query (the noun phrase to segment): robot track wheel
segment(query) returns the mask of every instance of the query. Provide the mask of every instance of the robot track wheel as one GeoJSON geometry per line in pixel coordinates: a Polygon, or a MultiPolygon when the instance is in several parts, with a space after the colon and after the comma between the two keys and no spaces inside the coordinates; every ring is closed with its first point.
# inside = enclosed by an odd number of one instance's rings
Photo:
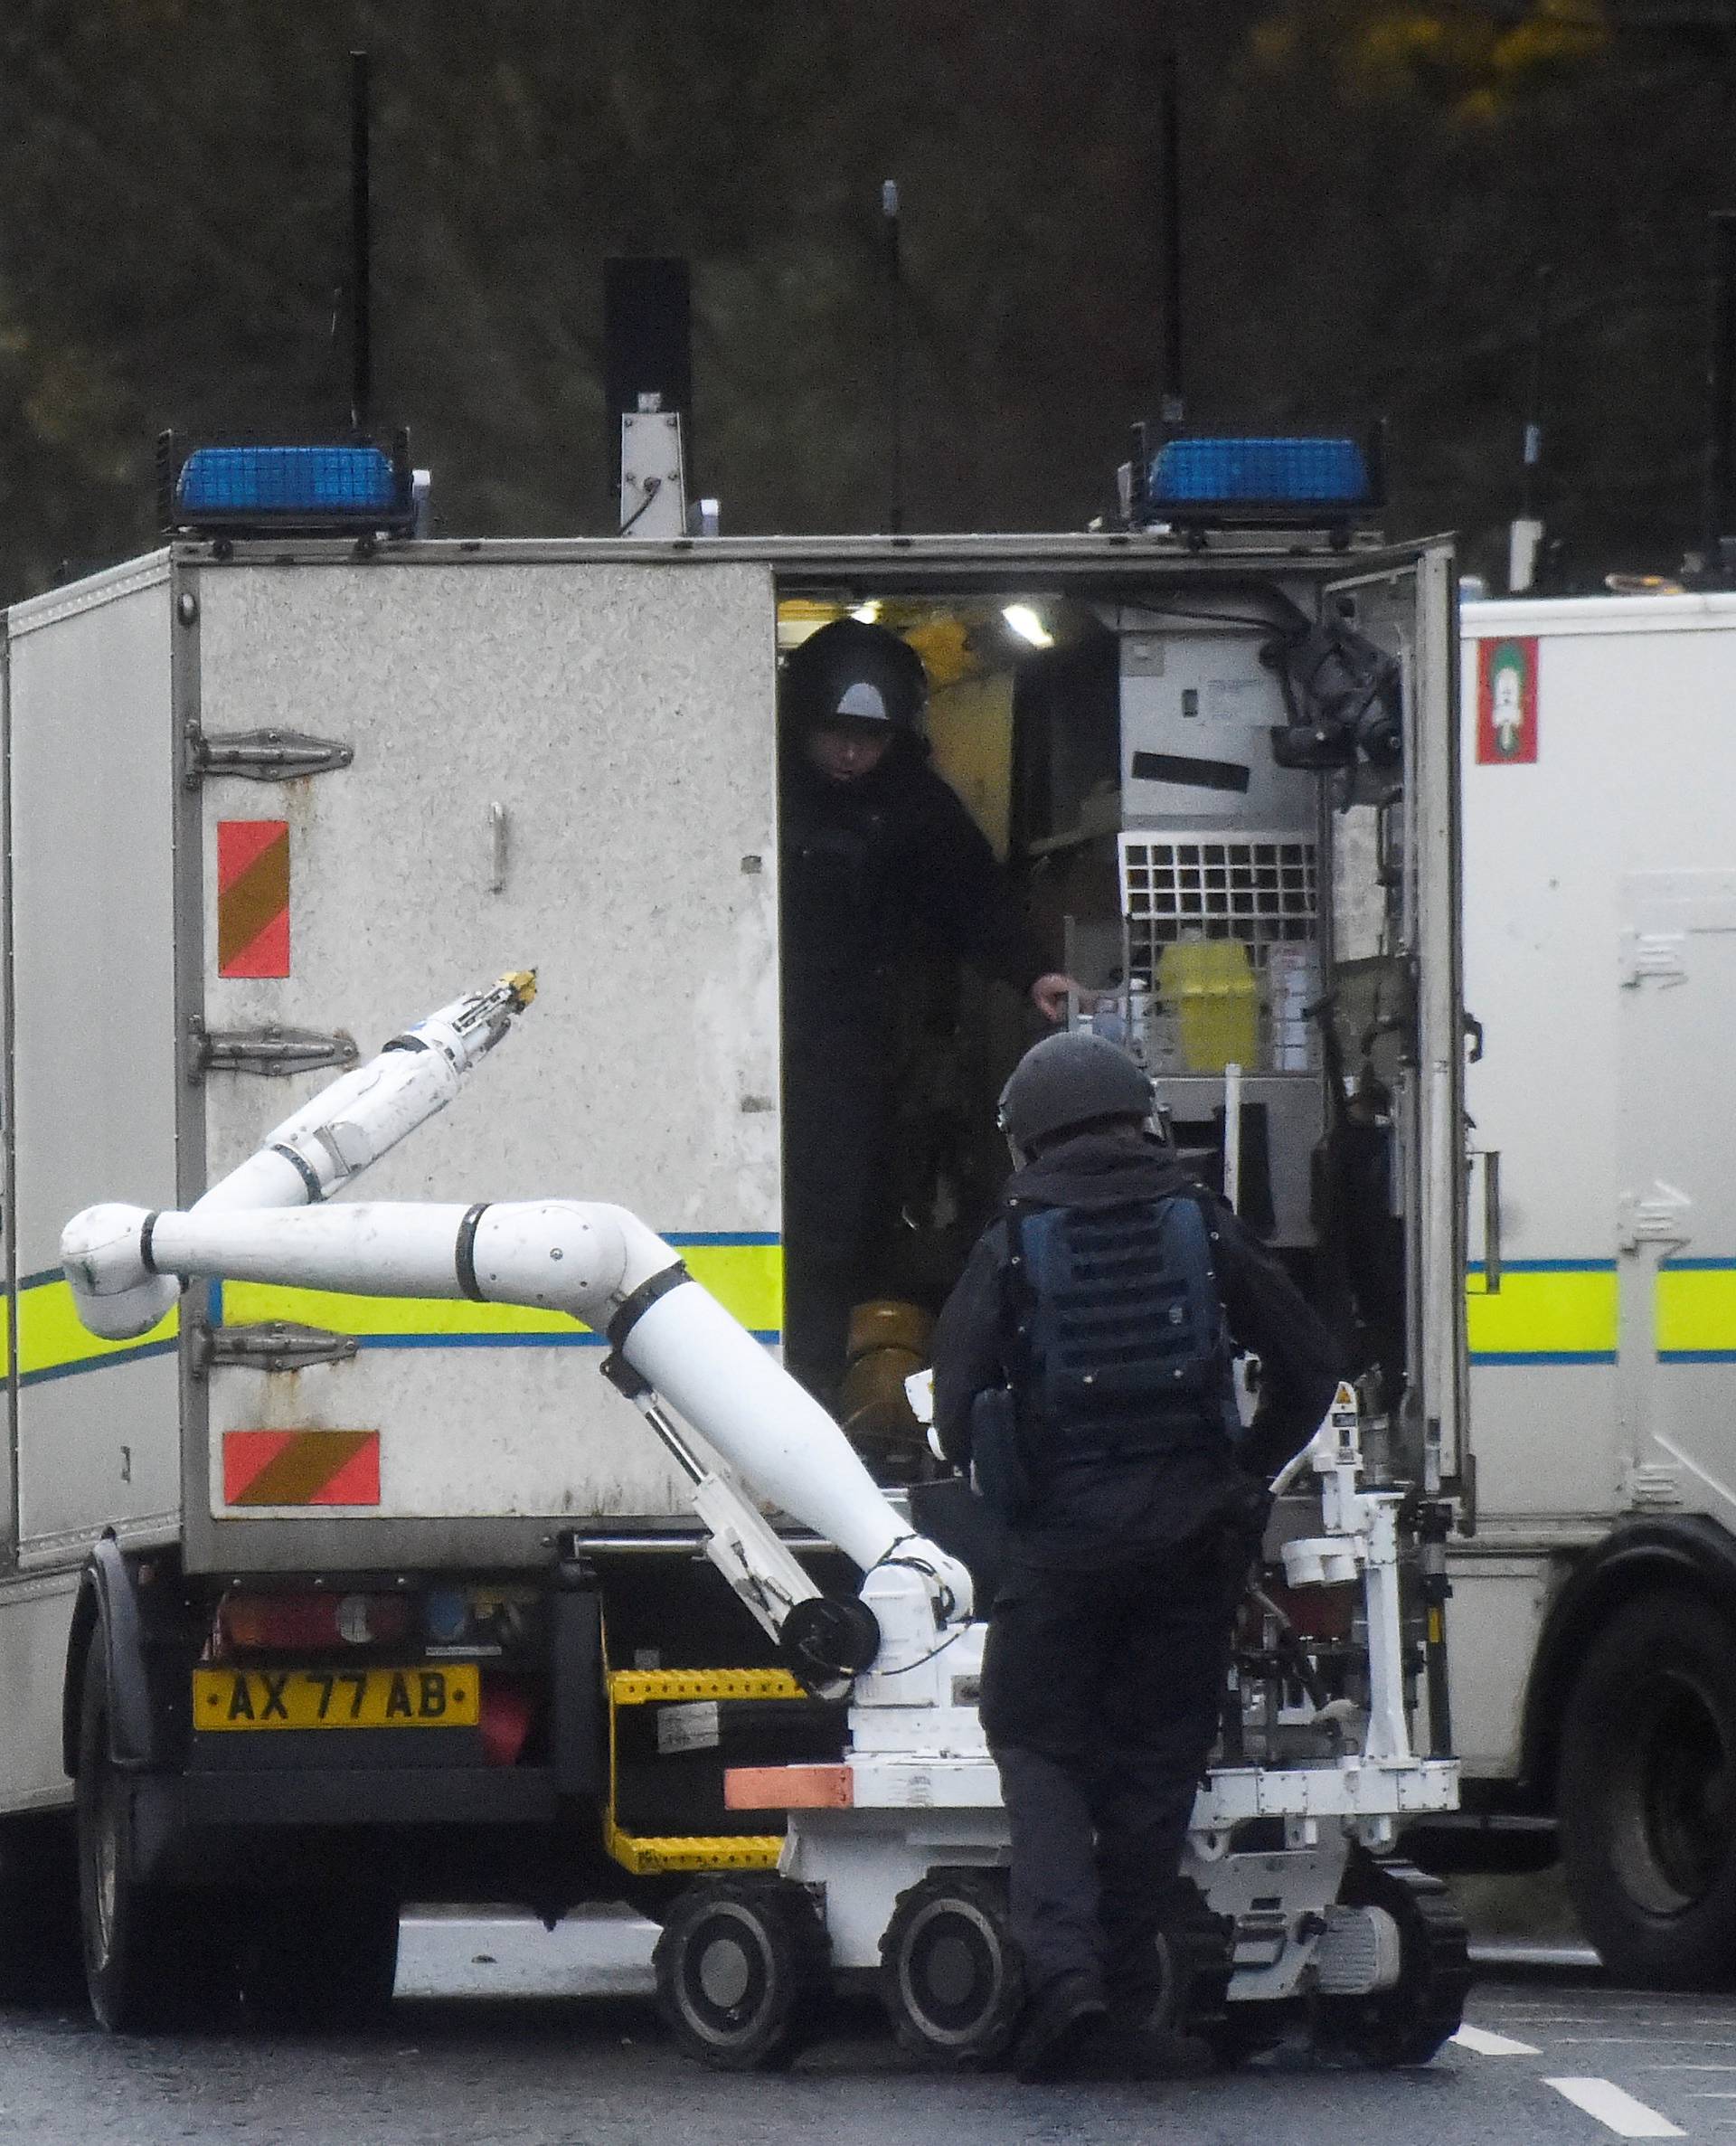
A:
{"type": "Polygon", "coordinates": [[[715,2070],[741,2071],[783,2069],[808,2044],[824,2022],[830,1995],[829,1950],[824,1925],[811,1898],[800,1886],[769,1873],[715,1877],[690,1887],[678,1896],[656,1943],[654,1962],[659,2012],[683,2052],[715,2070]]]}

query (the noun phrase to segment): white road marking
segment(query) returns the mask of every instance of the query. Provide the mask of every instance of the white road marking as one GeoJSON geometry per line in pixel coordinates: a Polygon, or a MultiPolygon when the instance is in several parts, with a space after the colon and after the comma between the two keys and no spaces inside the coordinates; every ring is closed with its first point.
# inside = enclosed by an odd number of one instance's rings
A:
{"type": "Polygon", "coordinates": [[[1682,2130],[1609,2081],[1599,2078],[1550,2078],[1543,2082],[1619,2136],[1626,2138],[1665,2138],[1688,2135],[1682,2130]]]}
{"type": "Polygon", "coordinates": [[[1590,2047],[1684,2047],[1712,2050],[1736,2050],[1736,2043],[1728,2039],[1700,2035],[1679,2035],[1659,2031],[1643,2035],[1599,2035],[1549,2037],[1558,2046],[1590,2047]]]}
{"type": "Polygon", "coordinates": [[[1470,2025],[1463,2025],[1450,2038],[1456,2044],[1476,2054],[1493,2056],[1534,2056],[1542,2053],[1535,2046],[1470,2025]]]}

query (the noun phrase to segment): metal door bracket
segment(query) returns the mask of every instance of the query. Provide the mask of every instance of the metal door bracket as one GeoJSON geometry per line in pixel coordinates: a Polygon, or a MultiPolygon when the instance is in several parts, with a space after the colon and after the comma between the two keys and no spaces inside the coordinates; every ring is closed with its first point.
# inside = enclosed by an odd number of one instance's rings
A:
{"type": "Polygon", "coordinates": [[[1680,1506],[1683,1502],[1678,1470],[1666,1464],[1629,1461],[1624,1461],[1621,1468],[1621,1486],[1627,1504],[1632,1508],[1656,1509],[1680,1506]]]}
{"type": "Polygon", "coordinates": [[[347,1070],[359,1063],[360,1053],[354,1039],[345,1031],[325,1033],[269,1025],[254,1030],[209,1031],[196,1015],[189,1024],[188,1078],[196,1084],[210,1072],[220,1071],[278,1077],[326,1069],[347,1070]]]}
{"type": "Polygon", "coordinates": [[[211,776],[231,776],[256,781],[282,781],[342,770],[352,765],[355,751],[352,745],[288,730],[268,729],[208,735],[197,723],[190,723],[185,728],[186,755],[184,783],[192,789],[211,776]]]}
{"type": "Polygon", "coordinates": [[[1659,1179],[1645,1195],[1622,1194],[1618,1205],[1618,1245],[1620,1250],[1633,1252],[1643,1243],[1669,1246],[1689,1243],[1691,1234],[1685,1219],[1694,1204],[1689,1196],[1659,1179]]]}
{"type": "Polygon", "coordinates": [[[1651,932],[1628,929],[1618,935],[1618,974],[1621,986],[1632,988],[1649,978],[1665,988],[1685,982],[1688,975],[1685,953],[1685,934],[1679,932],[1651,932]]]}
{"type": "Polygon", "coordinates": [[[350,1361],[356,1356],[359,1344],[356,1337],[282,1321],[252,1325],[201,1329],[194,1345],[194,1375],[203,1376],[215,1367],[246,1368],[269,1373],[297,1371],[313,1366],[350,1361]]]}

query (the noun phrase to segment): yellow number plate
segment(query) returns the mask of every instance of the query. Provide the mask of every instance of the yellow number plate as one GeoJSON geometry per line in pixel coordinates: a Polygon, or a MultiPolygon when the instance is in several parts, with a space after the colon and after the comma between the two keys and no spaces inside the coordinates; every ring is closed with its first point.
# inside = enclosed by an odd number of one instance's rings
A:
{"type": "Polygon", "coordinates": [[[304,1669],[242,1670],[202,1669],[193,1671],[193,1726],[200,1731],[342,1728],[447,1728],[476,1726],[479,1716],[479,1672],[474,1665],[449,1665],[436,1669],[304,1669]]]}

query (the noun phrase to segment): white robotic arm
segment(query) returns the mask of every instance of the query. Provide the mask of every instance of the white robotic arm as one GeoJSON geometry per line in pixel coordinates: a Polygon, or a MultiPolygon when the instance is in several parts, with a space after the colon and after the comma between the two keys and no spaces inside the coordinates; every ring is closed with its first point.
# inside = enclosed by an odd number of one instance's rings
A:
{"type": "Polygon", "coordinates": [[[318,1203],[343,1187],[456,1098],[462,1080],[505,1036],[514,1016],[533,1003],[536,987],[534,969],[505,974],[494,986],[453,1001],[388,1042],[373,1059],[332,1083],[268,1134],[259,1149],[196,1202],[196,1212],[291,1207],[318,1203]]]}
{"type": "MultiPolygon", "coordinates": [[[[232,1210],[278,1210],[318,1203],[344,1186],[455,1098],[462,1079],[505,1035],[513,1020],[535,997],[535,971],[509,972],[493,986],[457,999],[388,1042],[372,1060],[338,1078],[267,1134],[259,1149],[198,1199],[193,1212],[203,1215],[232,1210]]],[[[109,1340],[135,1339],[159,1323],[174,1308],[182,1282],[172,1270],[145,1267],[129,1282],[94,1292],[69,1274],[80,1319],[92,1333],[109,1340]]],[[[80,1215],[88,1253],[100,1248],[104,1215],[125,1219],[133,1210],[101,1206],[80,1215]]],[[[114,1272],[127,1272],[129,1220],[116,1219],[120,1261],[114,1272]]]]}
{"type": "Polygon", "coordinates": [[[935,1650],[938,1633],[969,1618],[972,1593],[964,1566],[907,1528],[830,1417],[687,1272],[675,1250],[627,1210],[608,1205],[549,1200],[473,1205],[359,1203],[294,1213],[235,1209],[161,1213],[108,1205],[84,1211],[63,1232],[61,1255],[81,1319],[97,1332],[114,1332],[155,1287],[176,1288],[181,1278],[212,1276],[349,1292],[508,1303],[563,1311],[608,1335],[614,1381],[634,1399],[693,1485],[693,1503],[711,1533],[710,1553],[731,1585],[805,1672],[817,1680],[906,1667],[935,1650]],[[750,1503],[688,1445],[660,1404],[665,1403],[760,1495],[837,1545],[869,1577],[858,1604],[825,1598],[750,1503]]]}

